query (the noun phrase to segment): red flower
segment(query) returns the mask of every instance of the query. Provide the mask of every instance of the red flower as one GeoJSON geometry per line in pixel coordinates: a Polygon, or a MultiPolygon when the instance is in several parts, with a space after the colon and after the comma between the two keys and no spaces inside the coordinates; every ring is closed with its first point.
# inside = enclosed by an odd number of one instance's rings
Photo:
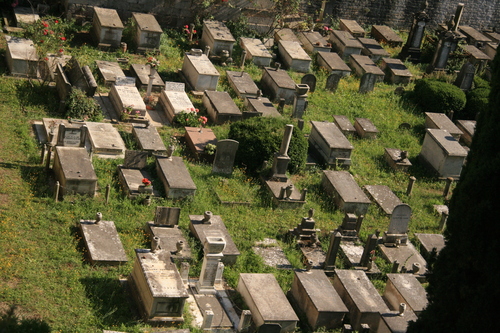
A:
{"type": "Polygon", "coordinates": [[[44,29],[43,31],[43,35],[47,35],[48,31],[49,30],[44,29]]]}
{"type": "Polygon", "coordinates": [[[43,21],[42,20],[42,24],[44,27],[48,27],[49,25],[47,22],[43,21]]]}
{"type": "Polygon", "coordinates": [[[43,43],[44,41],[45,40],[40,40],[40,43],[43,43]]]}
{"type": "Polygon", "coordinates": [[[48,57],[45,57],[44,60],[47,61],[48,61],[48,57]]]}
{"type": "Polygon", "coordinates": [[[56,24],[60,22],[57,20],[54,21],[56,24]]]}
{"type": "Polygon", "coordinates": [[[206,124],[208,120],[207,117],[203,116],[200,116],[198,120],[203,124],[201,125],[205,125],[206,124]]]}
{"type": "Polygon", "coordinates": [[[184,28],[188,29],[190,27],[187,25],[185,25],[184,28]]]}
{"type": "Polygon", "coordinates": [[[198,113],[199,111],[199,109],[195,109],[195,112],[198,113]]]}
{"type": "Polygon", "coordinates": [[[61,53],[65,51],[63,49],[59,49],[60,54],[61,53]]]}
{"type": "Polygon", "coordinates": [[[143,185],[148,186],[152,185],[151,184],[151,181],[149,180],[150,179],[144,178],[142,180],[143,185]]]}
{"type": "Polygon", "coordinates": [[[196,30],[193,29],[192,33],[193,31],[193,34],[196,34],[196,30]]]}
{"type": "Polygon", "coordinates": [[[66,40],[66,37],[60,37],[61,40],[64,41],[66,40]]]}

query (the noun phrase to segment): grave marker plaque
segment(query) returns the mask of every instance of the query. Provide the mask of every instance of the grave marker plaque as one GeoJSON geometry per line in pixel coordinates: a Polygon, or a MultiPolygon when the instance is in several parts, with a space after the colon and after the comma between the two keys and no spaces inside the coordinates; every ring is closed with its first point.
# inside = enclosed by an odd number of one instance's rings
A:
{"type": "Polygon", "coordinates": [[[177,207],[166,207],[158,206],[156,207],[154,224],[157,225],[171,226],[172,227],[178,224],[180,215],[180,211],[181,209],[177,207]]]}
{"type": "Polygon", "coordinates": [[[116,78],[115,85],[118,86],[129,86],[134,87],[136,84],[136,79],[135,77],[117,76],[116,78]]]}
{"type": "Polygon", "coordinates": [[[393,208],[389,227],[387,233],[390,234],[406,234],[408,230],[408,226],[411,215],[411,207],[406,204],[400,204],[393,208]]]}
{"type": "Polygon", "coordinates": [[[214,160],[212,169],[212,173],[218,173],[222,174],[231,175],[233,171],[233,167],[236,153],[239,145],[238,141],[228,139],[226,140],[221,140],[217,142],[217,146],[214,160]]]}
{"type": "Polygon", "coordinates": [[[125,151],[124,166],[125,168],[138,169],[142,169],[146,167],[147,165],[147,161],[148,153],[143,151],[139,151],[127,150],[125,151]]]}
{"type": "Polygon", "coordinates": [[[317,79],[315,75],[313,74],[307,74],[303,76],[301,80],[301,84],[305,84],[309,86],[309,90],[310,92],[314,92],[315,90],[317,79]]]}

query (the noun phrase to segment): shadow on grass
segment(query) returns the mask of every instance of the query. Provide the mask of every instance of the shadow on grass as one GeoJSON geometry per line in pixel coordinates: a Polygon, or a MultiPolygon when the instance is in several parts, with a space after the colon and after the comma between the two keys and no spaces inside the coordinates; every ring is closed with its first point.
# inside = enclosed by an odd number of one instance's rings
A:
{"type": "Polygon", "coordinates": [[[84,287],[87,298],[89,299],[96,314],[101,319],[101,324],[105,326],[136,324],[138,321],[137,314],[133,313],[131,306],[132,299],[129,290],[122,285],[119,280],[115,278],[99,277],[88,277],[80,279],[80,281],[84,287]]]}
{"type": "Polygon", "coordinates": [[[51,328],[46,322],[39,319],[23,319],[19,317],[16,313],[17,306],[11,305],[9,309],[5,313],[0,316],[0,333],[27,333],[31,332],[35,333],[40,333],[51,332],[51,328]]]}
{"type": "Polygon", "coordinates": [[[59,99],[56,90],[52,87],[37,81],[25,80],[19,80],[16,86],[16,96],[23,110],[30,107],[44,106],[47,111],[47,116],[52,117],[61,117],[58,111],[59,109],[59,99]]]}

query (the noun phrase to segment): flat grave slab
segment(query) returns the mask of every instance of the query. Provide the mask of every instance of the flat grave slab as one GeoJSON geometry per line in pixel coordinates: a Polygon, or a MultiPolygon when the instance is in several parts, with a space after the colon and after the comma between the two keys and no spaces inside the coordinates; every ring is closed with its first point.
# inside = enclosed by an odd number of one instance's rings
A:
{"type": "Polygon", "coordinates": [[[341,171],[323,170],[322,186],[329,195],[332,196],[335,204],[341,211],[348,213],[353,213],[357,215],[365,215],[371,202],[358,185],[351,174],[346,171],[341,171]]]}
{"type": "Polygon", "coordinates": [[[483,52],[487,55],[492,59],[494,59],[497,50],[498,44],[494,43],[486,43],[486,44],[484,47],[483,52]]]}
{"type": "Polygon", "coordinates": [[[397,332],[407,332],[408,325],[410,321],[417,321],[417,315],[412,311],[407,309],[404,313],[404,315],[400,315],[399,311],[393,311],[386,313],[382,313],[380,323],[377,332],[383,333],[384,332],[390,333],[397,332]]]}
{"type": "Polygon", "coordinates": [[[217,88],[219,77],[219,73],[208,57],[199,50],[194,53],[185,53],[182,69],[182,74],[186,80],[191,89],[195,91],[202,92],[206,90],[216,90],[217,88]]]}
{"type": "Polygon", "coordinates": [[[384,151],[384,156],[386,160],[392,169],[397,170],[403,171],[407,171],[410,166],[412,165],[408,158],[403,156],[402,153],[403,151],[399,149],[391,148],[385,148],[384,151]]]}
{"type": "Polygon", "coordinates": [[[255,112],[257,116],[270,117],[281,117],[281,114],[277,110],[269,99],[264,97],[249,97],[245,99],[245,105],[247,109],[247,112],[245,112],[245,116],[251,116],[255,112]]]}
{"type": "Polygon", "coordinates": [[[363,28],[354,20],[342,19],[340,19],[339,26],[340,30],[349,32],[349,33],[355,37],[361,37],[361,38],[365,36],[365,32],[363,28]]]}
{"type": "Polygon", "coordinates": [[[283,40],[288,41],[292,41],[297,42],[302,45],[302,43],[295,34],[292,29],[286,28],[282,28],[284,29],[275,29],[274,36],[274,44],[278,44],[279,41],[283,40]]]}
{"type": "Polygon", "coordinates": [[[408,69],[400,59],[388,58],[383,58],[380,65],[381,69],[385,72],[385,80],[393,84],[400,84],[405,85],[409,83],[413,75],[411,73],[408,69]]]}
{"type": "Polygon", "coordinates": [[[295,313],[273,274],[269,273],[240,273],[237,290],[242,296],[245,302],[248,306],[252,314],[253,321],[257,327],[270,323],[281,325],[281,333],[294,331],[297,323],[299,319],[295,313]]]}
{"type": "Polygon", "coordinates": [[[362,53],[362,55],[368,56],[374,62],[378,62],[381,58],[388,57],[391,55],[374,39],[368,38],[358,38],[358,39],[363,46],[362,53]]]}
{"type": "Polygon", "coordinates": [[[389,273],[387,276],[387,282],[383,297],[386,301],[391,309],[392,310],[398,310],[401,303],[405,303],[417,316],[425,309],[428,303],[426,292],[424,288],[413,274],[405,273],[389,273]]]}
{"type": "Polygon", "coordinates": [[[331,48],[331,44],[317,31],[304,31],[298,33],[298,37],[302,44],[305,50],[310,53],[319,52],[330,52],[331,48]]]}
{"type": "Polygon", "coordinates": [[[197,188],[190,175],[188,170],[185,165],[182,158],[177,156],[172,156],[168,158],[157,157],[156,162],[156,168],[157,174],[164,186],[167,198],[182,198],[190,195],[194,196],[197,188]]]}
{"type": "Polygon", "coordinates": [[[192,153],[199,157],[203,154],[205,149],[206,145],[211,144],[216,145],[217,139],[212,129],[206,128],[201,129],[197,127],[185,127],[186,132],[185,133],[186,142],[192,153]]]}
{"type": "Polygon", "coordinates": [[[375,125],[368,119],[366,118],[355,118],[355,121],[354,126],[356,130],[358,135],[362,138],[371,139],[376,139],[377,135],[379,132],[375,125]]]}
{"type": "Polygon", "coordinates": [[[302,246],[304,247],[300,247],[300,249],[302,253],[305,260],[310,260],[312,263],[312,268],[317,269],[322,269],[326,260],[326,254],[322,249],[322,248],[318,246],[314,247],[310,246],[302,246]]]}
{"type": "Polygon", "coordinates": [[[202,294],[193,294],[199,309],[203,315],[207,310],[211,310],[214,316],[213,317],[211,327],[211,331],[224,332],[233,332],[233,325],[231,321],[223,307],[215,295],[202,294]]]}
{"type": "Polygon", "coordinates": [[[302,193],[295,187],[289,178],[286,182],[275,181],[271,180],[266,180],[265,184],[268,190],[272,194],[273,204],[278,208],[291,208],[302,207],[306,201],[302,197],[302,193]],[[290,196],[287,198],[281,198],[282,188],[290,186],[291,184],[293,187],[290,196]]]}
{"type": "Polygon", "coordinates": [[[260,39],[255,38],[251,38],[241,37],[240,40],[240,45],[243,49],[247,51],[246,59],[250,59],[255,65],[260,66],[267,67],[271,65],[272,56],[260,39]]]}
{"type": "Polygon", "coordinates": [[[482,31],[482,34],[491,40],[493,43],[497,43],[497,45],[500,41],[500,33],[491,31],[482,31]]]}
{"type": "Polygon", "coordinates": [[[203,99],[203,105],[206,107],[208,114],[213,122],[217,124],[222,124],[226,122],[233,121],[231,122],[237,121],[242,119],[242,113],[231,97],[227,92],[215,91],[210,91],[206,90],[204,94],[203,99]]]}
{"type": "Polygon", "coordinates": [[[97,189],[97,176],[86,148],[82,147],[72,147],[56,146],[53,168],[56,180],[60,182],[61,188],[60,196],[63,196],[67,194],[77,193],[94,197],[97,189]]]}
{"type": "Polygon", "coordinates": [[[43,125],[42,133],[38,133],[41,137],[40,143],[51,143],[54,147],[57,143],[59,132],[59,125],[62,124],[68,129],[74,128],[77,129],[86,124],[83,122],[71,122],[66,119],[46,118],[42,118],[42,127],[43,125]]]}
{"type": "Polygon", "coordinates": [[[116,81],[116,77],[124,77],[125,75],[119,64],[116,62],[105,61],[99,60],[95,60],[96,64],[98,68],[99,73],[104,82],[104,85],[108,87],[113,86],[116,81]]]}
{"type": "Polygon", "coordinates": [[[334,50],[337,51],[343,60],[349,60],[350,54],[357,54],[357,55],[361,54],[363,47],[361,43],[347,31],[333,30],[329,36],[329,40],[333,45],[334,50]]]}
{"type": "Polygon", "coordinates": [[[92,146],[92,150],[95,154],[106,155],[111,155],[117,158],[122,157],[125,150],[125,144],[118,131],[112,124],[108,123],[85,122],[86,127],[87,125],[90,141],[92,146]]]}
{"type": "Polygon", "coordinates": [[[418,264],[420,267],[417,274],[413,274],[421,280],[425,280],[425,274],[427,271],[427,263],[425,260],[415,248],[413,244],[408,241],[407,245],[403,245],[398,247],[394,246],[387,246],[383,244],[378,245],[381,252],[383,258],[389,263],[393,263],[397,260],[400,264],[405,266],[407,270],[411,272],[414,264],[418,264]]]}
{"type": "Polygon", "coordinates": [[[476,46],[476,47],[480,44],[485,44],[492,41],[491,40],[491,39],[487,37],[475,29],[469,26],[464,25],[460,25],[458,28],[460,32],[466,36],[466,38],[467,44],[476,46]]]}
{"type": "Polygon", "coordinates": [[[135,86],[122,86],[112,85],[109,94],[109,98],[112,104],[117,115],[120,117],[125,109],[128,107],[132,108],[132,112],[129,117],[131,118],[138,117],[144,117],[146,114],[146,106],[141,95],[138,90],[135,86]]]}
{"type": "Polygon", "coordinates": [[[384,43],[391,47],[399,47],[403,45],[403,39],[393,30],[389,26],[383,25],[373,25],[371,31],[371,36],[380,43],[384,43]]]}
{"type": "Polygon", "coordinates": [[[292,269],[293,267],[287,258],[281,247],[275,239],[266,238],[262,241],[256,242],[252,248],[255,253],[263,258],[264,263],[268,266],[274,267],[278,269],[292,269]]]}
{"type": "Polygon", "coordinates": [[[6,48],[5,57],[10,74],[14,76],[29,77],[33,77],[35,78],[39,76],[38,67],[38,61],[39,59],[38,54],[33,42],[32,40],[17,37],[5,36],[7,43],[6,48]]]}
{"type": "Polygon", "coordinates": [[[310,147],[314,153],[320,156],[328,164],[338,166],[349,167],[351,163],[351,154],[354,147],[349,141],[338,127],[334,123],[328,122],[311,121],[312,128],[308,140],[310,147]]]}
{"type": "Polygon", "coordinates": [[[440,234],[433,234],[415,233],[415,237],[416,237],[420,245],[420,249],[424,257],[428,257],[434,249],[437,255],[444,247],[445,245],[444,235],[440,234]]]}
{"type": "Polygon", "coordinates": [[[226,71],[226,75],[229,83],[231,87],[241,99],[245,99],[247,97],[257,97],[259,93],[259,89],[249,74],[245,72],[226,71]]]}
{"type": "Polygon", "coordinates": [[[222,22],[213,20],[205,20],[203,23],[203,31],[201,39],[201,44],[204,49],[208,45],[210,48],[210,55],[214,55],[217,56],[221,54],[223,50],[227,50],[231,56],[233,48],[236,41],[228,27],[222,22]]]}
{"type": "Polygon", "coordinates": [[[458,129],[462,131],[462,135],[460,137],[460,141],[468,147],[470,147],[472,140],[473,137],[475,132],[476,122],[475,120],[457,120],[455,125],[459,128],[458,129]]]}
{"type": "Polygon", "coordinates": [[[143,169],[126,168],[122,166],[118,166],[118,175],[122,188],[123,192],[131,199],[141,194],[147,194],[156,197],[160,195],[158,191],[151,186],[145,191],[140,190],[140,186],[143,185],[142,180],[145,178],[151,180],[151,176],[147,170],[143,169]]]}
{"type": "Polygon", "coordinates": [[[341,131],[346,137],[352,135],[356,134],[356,130],[355,128],[347,116],[343,115],[334,115],[333,117],[334,123],[341,131]]]}
{"type": "Polygon", "coordinates": [[[402,203],[400,199],[396,196],[388,186],[382,185],[365,185],[364,188],[373,200],[386,214],[391,215],[394,208],[398,205],[402,203]]]}
{"type": "Polygon", "coordinates": [[[491,57],[473,45],[465,45],[464,48],[465,52],[468,53],[474,62],[475,63],[481,61],[491,61],[492,59],[491,57]]]}
{"type": "Polygon", "coordinates": [[[171,226],[167,226],[157,225],[152,222],[147,222],[146,225],[145,230],[151,241],[154,237],[158,237],[160,239],[161,249],[170,253],[170,256],[175,262],[190,261],[192,260],[192,252],[188,242],[184,235],[184,232],[180,229],[178,225],[171,226]],[[183,247],[181,251],[179,251],[178,244],[179,240],[183,242],[183,247]]]}
{"type": "Polygon", "coordinates": [[[448,117],[445,113],[437,113],[425,112],[425,128],[445,130],[449,133],[458,141],[463,133],[448,117]]]}
{"type": "Polygon", "coordinates": [[[289,295],[291,299],[292,305],[306,316],[308,322],[313,329],[324,327],[327,329],[333,329],[341,327],[344,318],[348,311],[342,300],[326,275],[322,270],[313,270],[309,271],[294,271],[294,278],[289,295]]]}
{"type": "Polygon", "coordinates": [[[125,251],[121,242],[115,225],[113,221],[99,221],[97,224],[95,220],[80,220],[78,226],[82,235],[84,244],[87,250],[88,259],[91,264],[114,265],[118,265],[126,263],[128,260],[125,251]]]}
{"type": "Polygon", "coordinates": [[[270,96],[270,100],[274,102],[279,102],[280,98],[284,98],[286,104],[292,104],[294,99],[295,93],[295,88],[296,84],[293,80],[288,74],[285,70],[266,67],[264,68],[261,80],[261,84],[265,94],[270,96]]]}
{"type": "Polygon", "coordinates": [[[340,296],[350,313],[350,321],[353,328],[359,331],[363,322],[370,326],[370,330],[377,331],[378,326],[380,319],[380,313],[385,313],[390,311],[375,287],[363,271],[355,270],[350,270],[336,269],[333,282],[333,286],[340,296]]]}
{"type": "Polygon", "coordinates": [[[294,71],[307,73],[310,69],[311,59],[304,50],[299,43],[291,41],[287,41],[281,40],[278,44],[278,48],[281,59],[284,63],[285,67],[294,71]]]}
{"type": "Polygon", "coordinates": [[[372,265],[370,269],[366,267],[361,267],[360,265],[362,257],[364,251],[364,247],[355,243],[351,241],[342,241],[340,245],[340,249],[343,257],[344,262],[350,267],[355,269],[364,271],[368,276],[376,275],[380,275],[381,271],[380,270],[374,261],[372,261],[372,265]]]}
{"type": "Polygon", "coordinates": [[[316,59],[319,66],[324,68],[331,74],[337,74],[341,76],[349,76],[351,73],[351,69],[337,53],[333,52],[323,52],[319,51],[317,54],[316,59]]]}
{"type": "Polygon", "coordinates": [[[21,27],[22,24],[33,24],[40,19],[40,17],[38,13],[34,12],[34,9],[29,7],[19,7],[17,6],[13,8],[14,12],[14,16],[16,23],[16,27],[21,27]]]}
{"type": "MultiPolygon", "coordinates": [[[[129,69],[133,76],[136,77],[136,85],[138,89],[143,89],[143,90],[147,89],[149,82],[149,77],[151,74],[151,69],[149,65],[141,64],[131,64],[129,69]]],[[[165,84],[158,73],[156,69],[153,69],[153,76],[152,89],[157,92],[161,91],[165,86],[165,84]]],[[[138,13],[133,13],[136,14],[138,13]]]]}
{"type": "Polygon", "coordinates": [[[369,73],[377,76],[377,81],[384,81],[385,73],[367,56],[355,54],[351,54],[349,63],[351,67],[356,73],[360,77],[367,73],[369,73]]]}
{"type": "Polygon", "coordinates": [[[167,150],[164,143],[155,126],[132,125],[132,133],[137,140],[140,149],[152,153],[166,153],[167,150]]]}
{"type": "Polygon", "coordinates": [[[195,110],[194,106],[191,101],[188,95],[184,91],[162,90],[160,94],[159,101],[166,116],[170,123],[172,123],[175,116],[176,115],[182,112],[194,112],[195,110]]]}

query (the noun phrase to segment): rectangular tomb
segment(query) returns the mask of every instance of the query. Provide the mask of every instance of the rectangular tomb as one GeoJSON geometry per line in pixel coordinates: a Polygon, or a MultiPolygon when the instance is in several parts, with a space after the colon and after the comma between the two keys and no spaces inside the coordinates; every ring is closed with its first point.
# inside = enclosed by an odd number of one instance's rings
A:
{"type": "Polygon", "coordinates": [[[201,40],[201,44],[204,49],[208,45],[210,48],[210,55],[219,56],[223,50],[227,50],[231,56],[233,48],[235,41],[235,39],[228,28],[223,22],[217,21],[205,20],[203,23],[203,30],[201,40]]]}
{"type": "Polygon", "coordinates": [[[491,42],[491,39],[487,37],[475,29],[469,26],[461,25],[459,27],[460,32],[466,36],[466,38],[467,44],[476,46],[477,47],[486,43],[491,42]]]}
{"type": "Polygon", "coordinates": [[[332,44],[334,49],[338,52],[342,59],[348,61],[351,54],[357,54],[357,55],[361,54],[363,47],[361,43],[347,31],[333,30],[329,36],[329,40],[332,44]]]}
{"type": "Polygon", "coordinates": [[[279,333],[292,332],[294,331],[299,320],[293,309],[282,290],[273,274],[269,273],[240,273],[237,290],[241,295],[251,311],[254,324],[258,327],[267,324],[278,324],[282,327],[279,333]]]}
{"type": "MultiPolygon", "coordinates": [[[[122,113],[128,108],[132,108],[131,112],[130,117],[137,117],[139,116],[144,117],[146,114],[146,106],[141,95],[138,90],[135,86],[122,86],[112,85],[109,94],[109,98],[112,104],[117,115],[121,117],[122,113]]],[[[129,112],[128,110],[125,112],[129,112]]]]}
{"type": "Polygon", "coordinates": [[[405,273],[391,273],[387,275],[387,281],[383,297],[391,308],[393,310],[398,310],[400,303],[405,303],[418,317],[423,310],[424,310],[428,303],[426,291],[418,280],[413,274],[405,273]]]}
{"type": "Polygon", "coordinates": [[[496,53],[498,44],[494,43],[486,43],[486,44],[484,47],[483,52],[487,55],[493,60],[496,55],[496,53]]]}
{"type": "Polygon", "coordinates": [[[247,97],[257,97],[259,94],[259,89],[249,74],[245,72],[226,71],[226,75],[229,83],[231,87],[241,99],[245,99],[247,97]]]}
{"type": "Polygon", "coordinates": [[[436,255],[444,248],[445,244],[444,236],[441,234],[433,234],[415,233],[415,237],[416,237],[420,246],[419,247],[420,251],[424,257],[428,258],[434,251],[436,255]]]}
{"type": "Polygon", "coordinates": [[[474,120],[457,120],[455,125],[459,128],[458,129],[462,131],[462,135],[460,137],[460,141],[464,143],[466,146],[470,147],[474,134],[476,125],[476,121],[474,120]]]}
{"type": "Polygon", "coordinates": [[[241,48],[247,51],[246,59],[252,60],[253,63],[258,66],[267,67],[271,65],[272,56],[260,39],[255,38],[251,38],[241,37],[240,40],[240,44],[241,48]]]}
{"type": "Polygon", "coordinates": [[[176,115],[182,112],[190,113],[195,111],[194,105],[192,103],[188,95],[183,90],[179,91],[166,90],[162,90],[160,93],[159,102],[169,122],[172,123],[176,115]]]}
{"type": "Polygon", "coordinates": [[[284,29],[276,29],[274,33],[274,43],[277,44],[282,40],[287,41],[292,41],[297,42],[301,45],[303,44],[302,43],[295,34],[292,29],[286,28],[282,28],[284,29]]]}
{"type": "Polygon", "coordinates": [[[5,57],[10,74],[14,76],[18,76],[36,78],[39,76],[38,63],[39,57],[33,41],[26,39],[17,37],[5,36],[7,43],[5,57]]]}
{"type": "MultiPolygon", "coordinates": [[[[138,89],[146,90],[148,86],[150,78],[151,73],[151,69],[149,65],[141,64],[131,64],[129,69],[133,76],[136,77],[136,85],[138,89]]],[[[152,90],[158,92],[165,88],[165,84],[158,73],[156,69],[152,69],[153,73],[152,90]]]]}
{"type": "Polygon", "coordinates": [[[340,210],[347,213],[353,213],[357,215],[365,215],[367,212],[371,202],[358,185],[351,174],[346,171],[341,171],[323,170],[322,182],[322,186],[329,195],[333,197],[333,201],[340,210]]]}
{"type": "Polygon", "coordinates": [[[171,259],[176,262],[191,261],[192,259],[192,252],[188,242],[184,235],[184,231],[180,229],[178,225],[169,226],[161,225],[154,224],[154,222],[148,222],[146,225],[146,231],[151,241],[155,237],[159,237],[161,249],[170,253],[171,259]],[[182,246],[179,245],[179,242],[182,242],[182,246]]]}
{"type": "Polygon", "coordinates": [[[208,144],[216,145],[217,139],[212,129],[207,128],[201,129],[197,127],[184,127],[186,131],[185,134],[186,143],[195,156],[199,157],[204,152],[205,148],[208,144]]]}
{"type": "Polygon", "coordinates": [[[315,31],[304,31],[298,33],[298,37],[301,41],[303,45],[305,50],[310,53],[319,52],[331,52],[331,45],[319,32],[315,31]]]}
{"type": "Polygon", "coordinates": [[[381,69],[385,72],[385,80],[390,83],[395,84],[400,84],[405,85],[409,83],[412,77],[412,74],[400,59],[388,58],[383,58],[380,65],[381,69]]]}
{"type": "Polygon", "coordinates": [[[115,84],[117,77],[124,77],[125,75],[119,64],[116,62],[105,61],[99,60],[95,60],[96,64],[98,68],[99,73],[102,78],[104,82],[104,85],[109,87],[115,84]]]}
{"type": "Polygon", "coordinates": [[[362,39],[365,35],[365,31],[355,20],[341,19],[340,18],[340,22],[339,26],[340,30],[349,32],[352,36],[357,37],[361,37],[362,39]]]}
{"type": "Polygon", "coordinates": [[[354,329],[360,330],[362,324],[368,324],[370,327],[370,331],[377,332],[381,313],[385,313],[390,311],[375,287],[369,279],[364,271],[358,270],[346,270],[336,269],[333,282],[333,286],[338,293],[350,312],[350,322],[354,329]]]}
{"type": "Polygon", "coordinates": [[[316,59],[319,66],[325,68],[329,74],[337,74],[341,76],[349,76],[351,73],[351,69],[337,53],[333,52],[321,52],[321,51],[317,53],[316,59]]]}
{"type": "Polygon", "coordinates": [[[311,148],[328,164],[343,167],[349,167],[351,163],[351,154],[354,147],[335,124],[330,122],[325,122],[311,121],[312,128],[308,140],[311,148]]]}
{"type": "Polygon", "coordinates": [[[290,69],[294,71],[307,73],[310,69],[311,59],[304,50],[299,43],[290,41],[281,40],[278,44],[278,48],[280,56],[286,68],[290,69]]]}
{"type": "Polygon", "coordinates": [[[244,113],[244,117],[258,116],[269,117],[280,117],[281,115],[274,106],[268,98],[262,97],[249,97],[245,99],[245,106],[248,110],[244,113]]]}
{"type": "Polygon", "coordinates": [[[355,118],[355,121],[354,126],[358,135],[362,138],[372,139],[376,139],[377,135],[379,132],[375,125],[368,119],[366,118],[355,118]]]}
{"type": "Polygon", "coordinates": [[[132,13],[132,17],[136,24],[135,27],[135,36],[134,40],[137,47],[137,51],[140,53],[143,53],[147,51],[159,49],[160,45],[161,34],[163,33],[162,29],[154,15],[150,14],[142,13],[136,13],[132,13]]]}
{"type": "Polygon", "coordinates": [[[377,76],[377,82],[383,81],[385,77],[385,74],[368,56],[352,54],[350,57],[350,61],[349,64],[359,77],[362,77],[365,73],[369,73],[377,76]]]}
{"type": "Polygon", "coordinates": [[[226,122],[232,122],[236,121],[241,120],[242,114],[240,110],[231,97],[227,92],[214,91],[210,91],[206,90],[203,96],[203,105],[206,107],[208,115],[215,124],[222,124],[226,122]]]}
{"type": "Polygon", "coordinates": [[[425,112],[425,128],[445,130],[449,133],[458,141],[463,133],[448,117],[445,113],[437,113],[425,112]]]}
{"type": "MultiPolygon", "coordinates": [[[[22,7],[14,6],[14,2],[12,5],[14,8],[14,15],[16,26],[17,27],[22,27],[23,24],[28,24],[28,25],[36,23],[40,18],[39,14],[31,7],[22,7]]],[[[17,1],[15,4],[17,5],[17,1]]]]}
{"type": "Polygon", "coordinates": [[[349,136],[356,134],[356,130],[355,128],[347,116],[343,115],[334,115],[333,117],[335,125],[337,126],[346,137],[349,136]]]}
{"type": "Polygon", "coordinates": [[[53,168],[55,178],[61,185],[60,195],[73,194],[75,193],[94,197],[97,189],[97,176],[86,148],[82,147],[72,147],[56,146],[53,168]]]}
{"type": "Polygon", "coordinates": [[[157,175],[163,183],[165,189],[166,197],[175,199],[177,198],[181,198],[192,195],[194,196],[197,188],[190,175],[188,170],[185,165],[182,158],[177,156],[172,156],[168,158],[157,156],[156,163],[156,167],[157,175]]]}
{"type": "Polygon", "coordinates": [[[130,200],[139,195],[144,194],[157,197],[159,195],[159,191],[151,186],[144,188],[142,180],[146,178],[148,180],[152,179],[149,173],[146,169],[129,168],[119,165],[118,168],[118,177],[123,191],[130,200]]]}
{"type": "Polygon", "coordinates": [[[358,38],[358,39],[363,46],[362,52],[362,55],[368,56],[374,62],[378,62],[381,58],[388,57],[391,55],[374,39],[368,38],[358,38]]]}
{"type": "Polygon", "coordinates": [[[385,148],[384,151],[384,156],[387,162],[393,170],[407,171],[410,166],[412,165],[408,158],[407,153],[403,154],[403,151],[399,149],[391,148],[385,148]]]}
{"type": "Polygon", "coordinates": [[[124,28],[124,26],[119,16],[117,11],[114,9],[106,8],[94,7],[93,23],[92,30],[92,34],[94,39],[99,47],[106,47],[119,48],[124,28]]]}
{"type": "Polygon", "coordinates": [[[373,25],[371,31],[371,36],[380,43],[386,44],[391,47],[399,47],[403,45],[403,39],[393,30],[389,27],[385,25],[373,25]]]}
{"type": "Polygon", "coordinates": [[[137,140],[140,149],[152,153],[159,153],[161,154],[166,153],[167,150],[164,143],[155,126],[150,125],[146,126],[142,125],[132,125],[132,133],[137,140]]]}
{"type": "Polygon", "coordinates": [[[271,101],[275,102],[279,102],[280,98],[284,98],[286,104],[292,104],[294,99],[295,93],[295,88],[296,84],[293,80],[288,74],[285,70],[266,67],[263,70],[261,81],[262,88],[265,94],[269,96],[271,101]]]}
{"type": "Polygon", "coordinates": [[[96,220],[80,220],[78,226],[82,236],[85,247],[87,251],[87,257],[91,264],[110,265],[118,265],[126,263],[128,260],[124,249],[119,237],[116,227],[113,221],[102,221],[96,222],[96,220]]]}
{"type": "Polygon", "coordinates": [[[118,131],[111,123],[86,122],[85,124],[87,127],[93,153],[100,154],[121,156],[125,150],[125,144],[118,131]]]}
{"type": "Polygon", "coordinates": [[[323,270],[312,270],[310,271],[294,271],[294,279],[289,294],[292,300],[292,304],[302,312],[307,318],[309,324],[314,329],[321,327],[327,329],[333,329],[341,327],[344,318],[348,311],[342,300],[326,275],[323,270]]]}
{"type": "Polygon", "coordinates": [[[219,77],[219,73],[208,57],[199,50],[195,51],[196,52],[185,53],[182,69],[182,73],[187,82],[192,88],[193,90],[202,92],[206,90],[216,90],[217,88],[219,77]]]}
{"type": "Polygon", "coordinates": [[[387,215],[391,215],[393,211],[396,206],[402,203],[401,201],[388,186],[384,185],[365,185],[364,188],[373,200],[387,215]]]}

